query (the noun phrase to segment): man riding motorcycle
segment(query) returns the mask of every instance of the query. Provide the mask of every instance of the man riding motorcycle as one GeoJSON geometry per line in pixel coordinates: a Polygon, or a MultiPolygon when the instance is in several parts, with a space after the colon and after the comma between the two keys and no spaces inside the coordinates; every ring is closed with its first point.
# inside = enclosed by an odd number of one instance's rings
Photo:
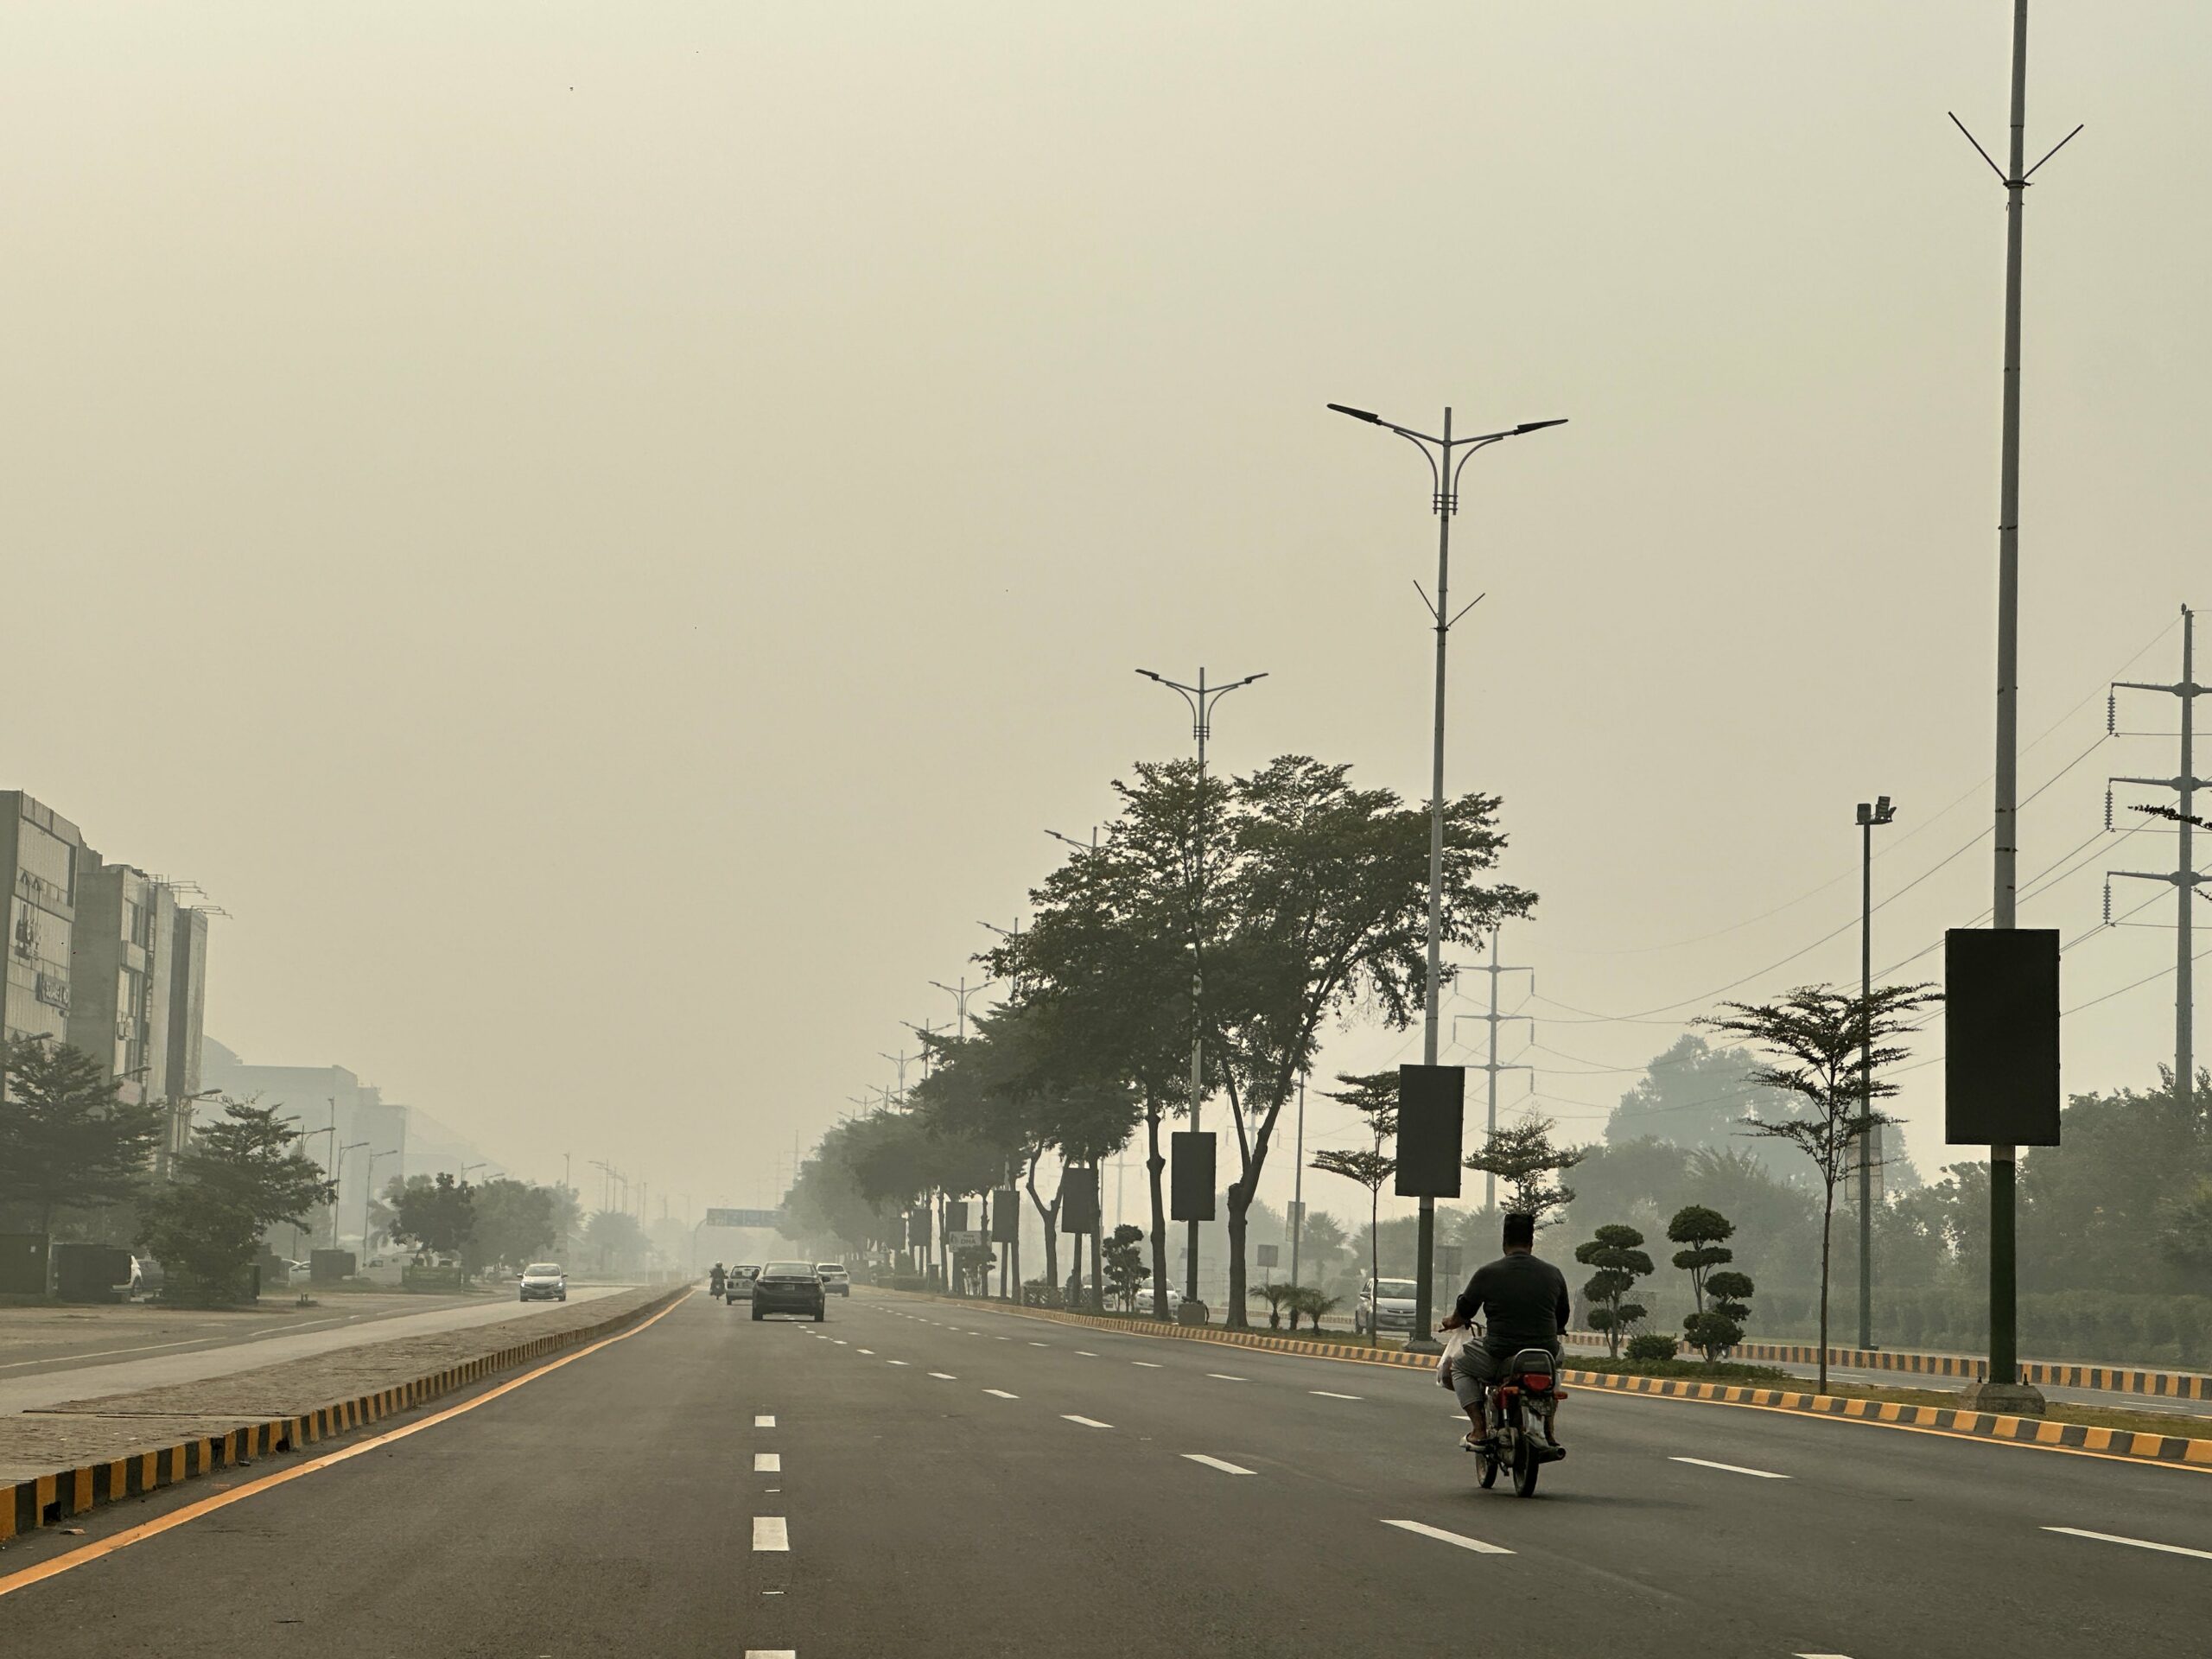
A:
{"type": "Polygon", "coordinates": [[[723,1264],[718,1262],[712,1268],[710,1274],[710,1296],[721,1297],[724,1293],[728,1273],[723,1264]]]}
{"type": "Polygon", "coordinates": [[[1502,1257],[1476,1270],[1442,1326],[1448,1331],[1470,1325],[1479,1313],[1486,1319],[1484,1340],[1468,1342],[1452,1363],[1453,1391],[1472,1425],[1462,1445],[1470,1451],[1479,1450],[1487,1433],[1484,1401],[1502,1367],[1519,1351],[1535,1347],[1559,1354],[1559,1339],[1568,1327],[1570,1307],[1567,1281],[1558,1268],[1534,1255],[1535,1217],[1514,1211],[1503,1217],[1502,1257]]]}

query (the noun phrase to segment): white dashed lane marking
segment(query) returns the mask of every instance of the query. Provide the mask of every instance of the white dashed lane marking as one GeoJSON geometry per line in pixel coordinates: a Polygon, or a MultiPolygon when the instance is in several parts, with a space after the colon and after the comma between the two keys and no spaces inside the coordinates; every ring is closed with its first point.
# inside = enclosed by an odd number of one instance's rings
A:
{"type": "Polygon", "coordinates": [[[1216,1373],[1207,1373],[1207,1376],[1215,1380],[1232,1381],[1241,1382],[1248,1380],[1241,1376],[1216,1373]]]}
{"type": "Polygon", "coordinates": [[[998,1389],[987,1389],[982,1390],[985,1394],[999,1398],[1010,1400],[1019,1398],[1016,1395],[998,1389]]]}
{"type": "Polygon", "coordinates": [[[790,1548],[785,1518],[781,1516],[754,1516],[753,1520],[753,1549],[757,1552],[788,1552],[790,1548]]]}
{"type": "Polygon", "coordinates": [[[1135,1366],[1150,1369],[1160,1369],[1163,1368],[1160,1363],[1140,1361],[1133,1361],[1132,1363],[1135,1366]]]}
{"type": "Polygon", "coordinates": [[[1308,1390],[1311,1395],[1320,1397],[1350,1401],[1359,1401],[1364,1397],[1330,1391],[1329,1390],[1308,1390]]]}
{"type": "Polygon", "coordinates": [[[1516,1553],[1507,1548],[1410,1520],[1384,1518],[1382,1524],[1446,1542],[1474,1553],[1499,1555],[1510,1555],[1516,1553]]]}
{"type": "Polygon", "coordinates": [[[1205,1454],[1187,1453],[1182,1454],[1185,1459],[1231,1475],[1245,1476],[1255,1474],[1253,1471],[1205,1454]]]}
{"type": "Polygon", "coordinates": [[[1792,1478],[1787,1475],[1696,1458],[1682,1456],[1672,1456],[1669,1460],[1722,1471],[1772,1480],[1785,1480],[1792,1478]]]}
{"type": "Polygon", "coordinates": [[[1064,1420],[1082,1426],[1101,1429],[1111,1428],[1112,1425],[1077,1414],[1063,1414],[1064,1420]]]}
{"type": "Polygon", "coordinates": [[[759,1452],[754,1454],[753,1469],[754,1472],[780,1472],[780,1454],[772,1452],[759,1452]]]}
{"type": "Polygon", "coordinates": [[[777,1421],[773,1415],[765,1414],[757,1414],[753,1420],[753,1426],[757,1428],[775,1428],[777,1421]]]}
{"type": "Polygon", "coordinates": [[[2158,1552],[2212,1560],[2212,1551],[2068,1527],[2047,1526],[2041,1529],[2048,1532],[2094,1541],[2124,1545],[2158,1552]]]}
{"type": "Polygon", "coordinates": [[[1078,1356],[1094,1357],[1098,1357],[1096,1353],[1087,1351],[1074,1351],[1078,1356]]]}
{"type": "Polygon", "coordinates": [[[957,1376],[950,1374],[931,1372],[926,1374],[936,1380],[957,1380],[957,1376]]]}

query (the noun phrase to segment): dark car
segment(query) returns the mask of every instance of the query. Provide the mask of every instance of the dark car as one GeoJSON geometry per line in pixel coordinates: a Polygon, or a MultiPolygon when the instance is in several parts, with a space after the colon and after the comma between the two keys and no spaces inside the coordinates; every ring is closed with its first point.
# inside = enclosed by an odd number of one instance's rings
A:
{"type": "Polygon", "coordinates": [[[753,1281],[752,1299],[752,1318],[757,1321],[773,1313],[810,1315],[818,1322],[826,1317],[826,1298],[820,1275],[813,1264],[802,1262],[771,1262],[763,1267],[753,1281]]]}

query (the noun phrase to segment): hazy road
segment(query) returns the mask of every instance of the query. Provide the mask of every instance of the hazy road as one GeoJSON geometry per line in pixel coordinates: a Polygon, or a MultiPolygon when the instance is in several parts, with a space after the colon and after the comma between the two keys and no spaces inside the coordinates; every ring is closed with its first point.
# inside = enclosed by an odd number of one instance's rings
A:
{"type": "MultiPolygon", "coordinates": [[[[28,1653],[203,1659],[266,1655],[793,1655],[799,1658],[1423,1655],[1823,1656],[2196,1656],[2212,1610],[2212,1476],[1753,1410],[1578,1392],[1562,1418],[1571,1452],[1534,1501],[1476,1490],[1447,1396],[1422,1374],[1069,1328],[986,1310],[861,1297],[832,1302],[829,1322],[764,1322],[695,1296],[656,1325],[444,1424],[276,1488],[0,1600],[0,1632],[28,1653]]],[[[0,1556],[0,1578],[206,1494],[194,1487],[90,1517],[85,1540],[35,1534],[0,1556]]]]}

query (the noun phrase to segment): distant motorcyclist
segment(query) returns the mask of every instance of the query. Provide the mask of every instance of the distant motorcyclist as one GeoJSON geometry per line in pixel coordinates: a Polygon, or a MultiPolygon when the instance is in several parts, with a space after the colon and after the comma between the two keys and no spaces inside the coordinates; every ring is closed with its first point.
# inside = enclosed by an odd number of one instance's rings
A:
{"type": "Polygon", "coordinates": [[[1570,1306],[1567,1286],[1559,1268],[1534,1255],[1535,1217],[1513,1211],[1503,1217],[1502,1257],[1476,1270],[1442,1326],[1447,1331],[1469,1326],[1479,1314],[1485,1319],[1484,1338],[1469,1341],[1457,1357],[1452,1368],[1454,1393],[1472,1425],[1463,1444],[1476,1450],[1487,1434],[1484,1404],[1487,1390],[1515,1353],[1531,1347],[1559,1354],[1559,1339],[1569,1327],[1570,1306]]]}
{"type": "Polygon", "coordinates": [[[710,1294],[720,1298],[724,1293],[728,1275],[724,1265],[718,1261],[713,1266],[710,1274],[710,1294]]]}

